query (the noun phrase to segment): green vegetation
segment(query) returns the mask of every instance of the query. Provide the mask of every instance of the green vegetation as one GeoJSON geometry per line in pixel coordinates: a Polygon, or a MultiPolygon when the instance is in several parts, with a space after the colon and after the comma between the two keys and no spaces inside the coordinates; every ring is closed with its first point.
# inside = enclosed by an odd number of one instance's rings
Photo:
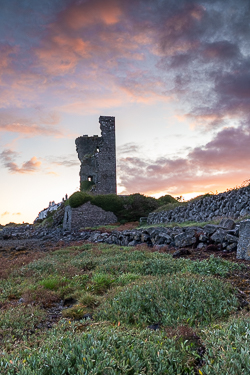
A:
{"type": "Polygon", "coordinates": [[[93,181],[83,181],[81,182],[80,191],[83,192],[89,192],[91,189],[95,184],[93,181]]]}
{"type": "Polygon", "coordinates": [[[230,319],[230,322],[215,325],[209,329],[203,330],[203,336],[206,343],[206,351],[204,359],[206,363],[204,366],[204,374],[210,375],[225,374],[235,375],[240,374],[244,374],[246,375],[250,373],[250,363],[249,359],[250,349],[250,318],[248,314],[246,317],[243,316],[237,319],[230,319]]]}
{"type": "Polygon", "coordinates": [[[149,224],[143,225],[140,226],[144,228],[161,227],[168,227],[172,228],[177,227],[195,227],[193,226],[203,227],[208,224],[215,224],[215,225],[220,223],[221,219],[214,219],[216,220],[212,220],[205,222],[186,221],[181,223],[174,222],[168,223],[153,224],[147,225],[149,224]]]}
{"type": "Polygon", "coordinates": [[[176,203],[178,202],[177,199],[176,199],[170,195],[164,195],[157,199],[158,203],[162,206],[166,205],[170,203],[176,203]]]}
{"type": "Polygon", "coordinates": [[[170,203],[164,204],[164,205],[159,207],[155,210],[153,211],[155,212],[168,211],[173,210],[178,207],[180,206],[187,205],[187,203],[185,202],[173,202],[175,203],[170,203]]]}
{"type": "Polygon", "coordinates": [[[92,197],[89,195],[85,193],[81,192],[74,192],[69,198],[69,205],[73,208],[79,207],[81,205],[89,201],[91,201],[92,197]]]}
{"type": "Polygon", "coordinates": [[[232,292],[232,287],[219,280],[186,274],[177,275],[173,277],[150,278],[151,280],[127,287],[109,300],[104,305],[97,316],[100,319],[128,324],[137,325],[144,327],[153,322],[160,322],[165,326],[174,326],[178,324],[198,325],[205,325],[219,318],[227,316],[237,308],[238,304],[237,298],[232,292]]]}
{"type": "Polygon", "coordinates": [[[194,374],[201,373],[206,374],[229,373],[234,375],[249,373],[249,348],[250,317],[242,315],[246,310],[239,311],[242,302],[238,299],[238,290],[230,282],[233,274],[237,274],[242,283],[241,273],[247,273],[246,266],[211,256],[206,260],[174,259],[170,254],[154,252],[147,248],[134,248],[103,244],[84,244],[54,251],[47,254],[42,253],[34,260],[34,254],[23,255],[12,263],[5,258],[1,259],[0,271],[3,276],[0,280],[0,338],[1,342],[0,365],[0,373],[4,375],[18,374],[22,375],[101,374],[194,374]],[[47,330],[51,314],[55,314],[53,306],[60,306],[61,299],[65,300],[62,316],[58,315],[51,330],[47,330]],[[201,359],[199,349],[202,345],[206,348],[205,357],[201,359]],[[153,331],[146,327],[156,325],[159,330],[153,331]],[[237,314],[242,314],[235,320],[237,314]]]}
{"type": "MultiPolygon", "coordinates": [[[[86,193],[90,190],[87,186],[86,188],[81,188],[82,191],[73,193],[69,198],[69,203],[72,208],[75,208],[89,201],[93,204],[107,211],[113,212],[117,217],[119,222],[123,223],[137,221],[144,216],[148,216],[149,213],[164,205],[172,205],[177,206],[181,204],[174,198],[169,195],[166,195],[158,199],[151,197],[147,197],[143,195],[138,193],[126,196],[119,196],[115,194],[99,195],[91,195],[86,193]]],[[[86,181],[87,184],[90,181],[86,181]]]]}

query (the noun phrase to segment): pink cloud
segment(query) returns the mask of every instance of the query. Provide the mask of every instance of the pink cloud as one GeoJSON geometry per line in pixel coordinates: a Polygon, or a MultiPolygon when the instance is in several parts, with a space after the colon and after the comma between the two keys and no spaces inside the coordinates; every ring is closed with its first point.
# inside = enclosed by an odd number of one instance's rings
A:
{"type": "Polygon", "coordinates": [[[8,149],[7,149],[0,153],[0,161],[1,159],[4,166],[4,167],[8,169],[11,173],[19,173],[23,174],[27,173],[31,173],[35,172],[39,170],[42,163],[38,161],[36,157],[32,157],[29,161],[23,163],[21,167],[18,166],[14,161],[15,159],[18,155],[18,153],[8,149]]]}
{"type": "Polygon", "coordinates": [[[213,140],[201,147],[197,147],[190,151],[186,158],[178,158],[172,159],[165,157],[158,158],[155,160],[150,160],[136,156],[120,158],[118,162],[121,185],[125,188],[125,193],[140,192],[147,194],[154,194],[163,192],[167,192],[175,194],[185,194],[193,191],[206,192],[218,190],[222,191],[229,187],[237,186],[243,181],[249,178],[250,150],[249,146],[250,142],[250,129],[246,127],[238,128],[225,128],[216,135],[213,140]]]}
{"type": "Polygon", "coordinates": [[[73,72],[78,62],[81,58],[89,56],[90,49],[89,44],[79,37],[70,37],[65,34],[60,30],[55,30],[47,39],[43,41],[41,46],[36,49],[36,54],[39,60],[39,64],[41,64],[46,70],[49,74],[61,75],[65,74],[69,72],[73,72]]]}
{"type": "Polygon", "coordinates": [[[58,125],[60,121],[60,117],[57,113],[53,112],[46,112],[39,109],[33,110],[29,117],[23,116],[22,111],[23,110],[17,109],[13,114],[11,110],[2,111],[0,118],[0,132],[6,132],[17,133],[21,135],[28,136],[35,136],[39,135],[48,136],[62,136],[62,131],[58,129],[57,125],[58,125]],[[37,118],[33,121],[32,117],[37,118]]]}
{"type": "Polygon", "coordinates": [[[60,16],[60,22],[65,25],[72,29],[80,29],[90,25],[99,23],[103,23],[107,25],[111,25],[116,24],[119,20],[121,16],[122,12],[118,0],[106,0],[104,3],[103,0],[93,0],[82,3],[73,2],[67,10],[63,11],[60,16]]]}
{"type": "Polygon", "coordinates": [[[10,46],[9,44],[0,44],[0,75],[5,71],[9,70],[10,63],[12,62],[13,58],[11,55],[17,52],[17,47],[10,46]]]}

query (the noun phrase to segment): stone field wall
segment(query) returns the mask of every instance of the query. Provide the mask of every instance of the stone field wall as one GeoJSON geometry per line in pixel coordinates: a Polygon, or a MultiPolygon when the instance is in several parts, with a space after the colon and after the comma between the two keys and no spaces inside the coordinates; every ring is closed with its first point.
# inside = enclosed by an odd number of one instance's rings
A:
{"type": "Polygon", "coordinates": [[[250,214],[250,187],[245,187],[240,189],[226,192],[216,195],[208,196],[194,202],[191,202],[186,205],[180,206],[172,210],[149,214],[147,221],[148,224],[169,223],[173,222],[180,223],[188,221],[199,222],[204,222],[219,218],[226,217],[236,219],[250,214]]]}
{"type": "MultiPolygon", "coordinates": [[[[217,251],[225,253],[237,252],[237,258],[250,260],[250,220],[245,220],[239,223],[235,223],[232,219],[223,219],[219,225],[208,224],[203,227],[196,226],[190,227],[161,227],[137,228],[139,229],[121,231],[115,230],[111,232],[103,232],[99,230],[83,230],[79,231],[74,228],[71,232],[62,228],[36,227],[32,225],[24,225],[16,227],[5,227],[0,232],[0,249],[4,250],[4,246],[1,245],[1,241],[15,240],[18,242],[18,246],[22,245],[22,240],[36,240],[57,242],[88,241],[98,243],[103,243],[114,244],[122,246],[136,246],[142,244],[152,247],[154,246],[160,250],[164,247],[164,251],[175,248],[180,250],[179,254],[184,256],[183,247],[187,252],[189,248],[193,251],[201,249],[208,251],[217,251]]],[[[83,221],[79,222],[79,226],[83,228],[83,221]]]]}

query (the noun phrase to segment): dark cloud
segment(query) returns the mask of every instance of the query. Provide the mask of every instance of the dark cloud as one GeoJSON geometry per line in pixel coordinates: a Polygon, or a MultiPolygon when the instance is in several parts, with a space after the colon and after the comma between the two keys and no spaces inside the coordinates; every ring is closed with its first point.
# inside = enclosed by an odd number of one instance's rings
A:
{"type": "MultiPolygon", "coordinates": [[[[89,87],[102,82],[102,86],[107,86],[105,80],[110,80],[111,94],[117,98],[117,89],[123,90],[135,100],[147,102],[147,100],[178,97],[181,111],[194,118],[201,127],[200,118],[210,115],[213,119],[208,118],[203,126],[210,129],[224,126],[224,117],[228,115],[230,110],[225,101],[230,102],[235,97],[245,100],[248,96],[249,78],[246,73],[242,73],[242,67],[249,61],[250,39],[250,3],[246,0],[228,0],[226,4],[223,0],[154,0],[129,0],[125,1],[119,0],[52,0],[42,6],[37,2],[28,1],[24,3],[13,0],[16,12],[6,25],[6,14],[11,14],[10,5],[7,1],[3,7],[3,15],[0,15],[0,23],[11,29],[13,34],[10,42],[8,34],[3,27],[6,42],[0,48],[2,69],[13,69],[12,73],[5,77],[11,87],[22,86],[24,95],[30,89],[30,85],[41,88],[60,86],[60,94],[64,92],[75,98],[79,96],[83,100],[90,97],[89,87]],[[78,77],[90,77],[91,84],[83,89],[77,81],[78,77]],[[73,79],[71,84],[65,86],[69,76],[73,79]],[[13,28],[16,23],[20,36],[13,28]],[[73,78],[77,71],[79,76],[73,78]]],[[[1,127],[7,131],[23,130],[26,132],[29,126],[35,133],[48,134],[50,128],[35,122],[24,127],[12,123],[1,127]]],[[[239,123],[247,114],[247,103],[238,115],[239,123]]],[[[2,91],[5,98],[7,94],[5,85],[2,91]]],[[[241,103],[232,103],[237,109],[241,103]]]]}
{"type": "MultiPolygon", "coordinates": [[[[193,120],[193,125],[199,127],[200,131],[211,130],[219,132],[206,145],[190,150],[186,158],[159,158],[153,161],[141,158],[136,144],[125,145],[121,151],[120,166],[122,183],[128,190],[151,191],[167,188],[174,190],[177,186],[188,189],[193,185],[201,188],[202,184],[209,188],[212,175],[214,182],[233,179],[232,175],[240,177],[247,173],[246,165],[249,161],[249,151],[250,63],[250,4],[248,0],[169,0],[104,0],[53,0],[46,3],[14,0],[4,3],[0,16],[1,34],[5,42],[0,45],[1,104],[4,108],[12,106],[25,107],[47,95],[53,104],[68,107],[74,113],[85,104],[88,108],[97,104],[109,107],[124,104],[124,95],[129,103],[176,99],[180,114],[193,120]]],[[[58,135],[58,130],[55,125],[60,121],[52,116],[28,117],[24,114],[11,117],[12,107],[7,116],[1,113],[0,131],[15,132],[30,135],[58,135]]],[[[5,167],[14,173],[32,172],[39,168],[39,162],[34,157],[19,167],[15,162],[16,155],[8,149],[0,154],[5,167]]],[[[51,159],[51,163],[71,167],[80,164],[74,157],[51,159]]]]}
{"type": "Polygon", "coordinates": [[[19,173],[23,174],[38,171],[41,165],[41,164],[40,160],[39,162],[36,157],[32,157],[29,161],[23,163],[21,167],[20,167],[13,161],[17,158],[18,154],[18,153],[8,149],[6,149],[0,153],[0,159],[5,168],[6,168],[12,173],[19,173]]]}
{"type": "Polygon", "coordinates": [[[240,51],[238,45],[235,44],[230,42],[231,41],[223,40],[225,41],[221,41],[210,43],[205,44],[203,50],[204,62],[211,60],[218,59],[224,60],[233,59],[240,57],[240,51]]]}
{"type": "Polygon", "coordinates": [[[215,83],[216,83],[215,89],[222,99],[222,97],[233,100],[237,99],[238,101],[245,100],[250,100],[250,70],[242,71],[242,67],[239,67],[239,70],[231,73],[225,74],[217,79],[215,83]]]}

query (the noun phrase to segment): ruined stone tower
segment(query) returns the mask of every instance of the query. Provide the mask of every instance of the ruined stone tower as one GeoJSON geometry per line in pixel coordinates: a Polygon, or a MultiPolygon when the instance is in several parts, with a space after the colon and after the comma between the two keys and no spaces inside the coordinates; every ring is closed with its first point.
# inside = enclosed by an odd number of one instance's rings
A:
{"type": "Polygon", "coordinates": [[[101,132],[101,137],[95,135],[90,137],[86,135],[79,137],[75,140],[78,157],[81,163],[80,174],[80,180],[81,188],[87,186],[90,192],[94,194],[116,194],[116,158],[115,135],[115,117],[105,116],[100,116],[99,120],[101,132]]]}

